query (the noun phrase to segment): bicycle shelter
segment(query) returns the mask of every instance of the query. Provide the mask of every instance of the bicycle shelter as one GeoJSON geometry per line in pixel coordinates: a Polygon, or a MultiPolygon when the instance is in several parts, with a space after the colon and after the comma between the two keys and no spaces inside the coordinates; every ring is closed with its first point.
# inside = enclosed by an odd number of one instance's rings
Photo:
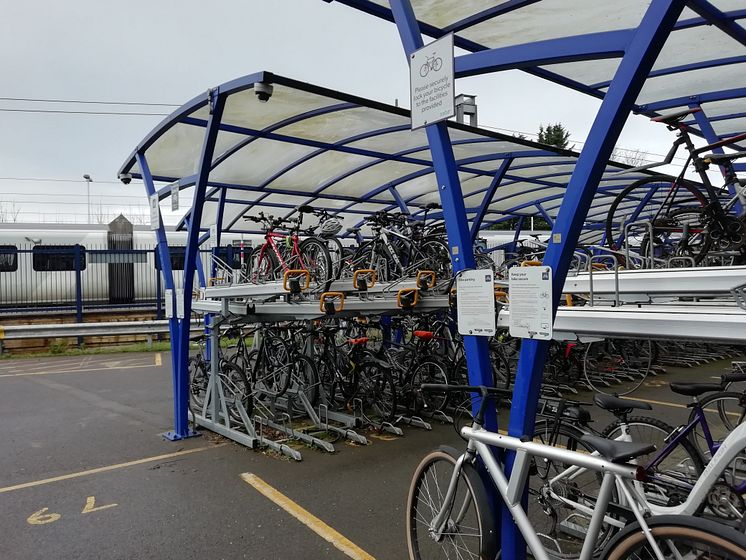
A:
{"type": "MultiPolygon", "coordinates": [[[[143,179],[149,198],[166,199],[174,188],[193,190],[193,203],[180,224],[188,230],[183,286],[192,286],[196,271],[204,287],[209,276],[197,262],[197,247],[207,241],[218,244],[221,231],[257,233],[239,220],[247,211],[291,215],[300,204],[313,204],[339,215],[347,226],[360,224],[362,216],[381,210],[404,210],[418,216],[429,202],[441,201],[455,273],[475,266],[471,245],[478,230],[503,220],[538,215],[550,222],[552,233],[544,264],[552,268],[555,315],[576,244],[601,241],[601,224],[612,197],[626,185],[650,172],[613,175],[625,166],[608,162],[614,146],[630,111],[652,116],[689,106],[703,109],[685,122],[691,132],[710,143],[746,132],[746,32],[740,22],[746,15],[740,0],[659,0],[618,3],[571,0],[513,0],[497,3],[480,0],[434,3],[423,0],[337,0],[397,24],[406,57],[423,45],[423,34],[436,38],[454,32],[456,46],[468,53],[455,58],[457,78],[517,68],[603,100],[580,155],[449,122],[410,132],[409,112],[263,72],[229,82],[193,99],[169,116],[141,142],[119,172],[143,179]],[[271,98],[262,103],[255,94],[256,83],[273,86],[271,98]]],[[[525,340],[521,348],[508,434],[522,437],[533,425],[548,342],[525,340]]],[[[174,305],[185,319],[171,318],[175,412],[174,439],[187,437],[187,360],[192,294],[187,290],[174,305]]],[[[464,342],[471,383],[490,383],[486,339],[466,336],[464,342]]],[[[526,549],[507,512],[502,512],[503,557],[524,558],[526,549]]],[[[157,233],[166,287],[175,292],[162,222],[157,233]]],[[[639,203],[653,207],[659,200],[654,197],[639,203]]],[[[743,151],[742,143],[728,147],[743,151]]],[[[494,415],[487,425],[496,428],[494,415]]]]}

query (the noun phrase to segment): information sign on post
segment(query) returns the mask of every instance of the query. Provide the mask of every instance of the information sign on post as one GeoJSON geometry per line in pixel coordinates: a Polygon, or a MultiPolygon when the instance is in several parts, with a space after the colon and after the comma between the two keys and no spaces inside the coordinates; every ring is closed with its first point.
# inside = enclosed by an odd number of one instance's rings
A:
{"type": "Polygon", "coordinates": [[[157,194],[154,194],[149,197],[150,217],[150,230],[157,230],[160,225],[160,219],[159,198],[157,194]]]}
{"type": "Polygon", "coordinates": [[[412,53],[410,59],[410,76],[411,126],[412,130],[447,119],[455,115],[454,48],[453,34],[449,34],[412,53]]]}
{"type": "Polygon", "coordinates": [[[170,319],[174,317],[174,309],[173,290],[169,289],[164,290],[165,308],[165,312],[166,318],[170,319]]]}
{"type": "Polygon", "coordinates": [[[176,317],[182,320],[185,316],[184,297],[184,290],[178,288],[175,290],[176,298],[176,317]]]}
{"type": "Polygon", "coordinates": [[[213,248],[217,247],[218,229],[218,225],[214,224],[210,226],[209,231],[208,247],[213,248]]]}
{"type": "Polygon", "coordinates": [[[553,325],[552,318],[552,272],[550,267],[544,266],[535,267],[514,267],[509,270],[509,327],[510,335],[515,337],[545,340],[550,340],[552,336],[553,325]]]}
{"type": "Polygon", "coordinates": [[[170,189],[171,197],[171,210],[176,212],[179,208],[179,184],[173,184],[170,189]]]}
{"type": "Polygon", "coordinates": [[[456,285],[457,291],[457,308],[458,330],[461,335],[494,336],[496,329],[495,304],[493,272],[490,268],[483,270],[468,270],[463,272],[458,276],[456,285]]]}

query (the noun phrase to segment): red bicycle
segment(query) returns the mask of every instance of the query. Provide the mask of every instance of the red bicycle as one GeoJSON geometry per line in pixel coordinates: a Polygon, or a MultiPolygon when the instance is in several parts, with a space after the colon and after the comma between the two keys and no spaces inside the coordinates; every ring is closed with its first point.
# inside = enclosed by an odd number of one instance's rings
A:
{"type": "Polygon", "coordinates": [[[246,275],[251,283],[261,283],[282,278],[285,272],[292,270],[307,270],[310,275],[310,281],[316,285],[322,285],[333,279],[333,267],[330,254],[325,241],[315,237],[309,237],[300,241],[299,233],[305,208],[301,207],[298,218],[277,218],[260,212],[258,216],[244,216],[245,219],[262,224],[265,232],[265,242],[252,252],[246,275]],[[283,228],[286,232],[276,232],[283,228]]]}

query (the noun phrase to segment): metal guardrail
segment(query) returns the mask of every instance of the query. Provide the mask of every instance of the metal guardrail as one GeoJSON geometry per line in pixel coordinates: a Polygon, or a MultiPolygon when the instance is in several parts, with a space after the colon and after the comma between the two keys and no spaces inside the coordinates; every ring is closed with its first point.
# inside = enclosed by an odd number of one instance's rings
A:
{"type": "MultiPolygon", "coordinates": [[[[117,336],[139,334],[149,335],[169,333],[169,320],[151,320],[149,321],[132,321],[110,322],[84,323],[42,324],[0,326],[0,350],[4,341],[46,338],[59,338],[93,336],[117,336]]],[[[198,321],[193,321],[189,330],[198,331],[204,328],[203,324],[198,321]]]]}

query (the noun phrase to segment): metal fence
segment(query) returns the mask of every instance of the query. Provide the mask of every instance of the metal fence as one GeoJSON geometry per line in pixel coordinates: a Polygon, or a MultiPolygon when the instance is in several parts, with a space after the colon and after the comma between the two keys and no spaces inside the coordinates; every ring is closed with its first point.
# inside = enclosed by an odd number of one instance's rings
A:
{"type": "MultiPolygon", "coordinates": [[[[137,247],[129,249],[113,249],[102,246],[68,245],[40,245],[20,246],[0,245],[0,316],[34,313],[62,312],[75,313],[81,322],[85,311],[126,310],[146,309],[154,311],[156,318],[164,318],[164,286],[159,259],[155,247],[137,247]]],[[[173,247],[171,251],[171,260],[176,288],[181,288],[183,280],[184,247],[173,247]]],[[[210,250],[200,251],[202,262],[210,262],[210,250]]]]}

